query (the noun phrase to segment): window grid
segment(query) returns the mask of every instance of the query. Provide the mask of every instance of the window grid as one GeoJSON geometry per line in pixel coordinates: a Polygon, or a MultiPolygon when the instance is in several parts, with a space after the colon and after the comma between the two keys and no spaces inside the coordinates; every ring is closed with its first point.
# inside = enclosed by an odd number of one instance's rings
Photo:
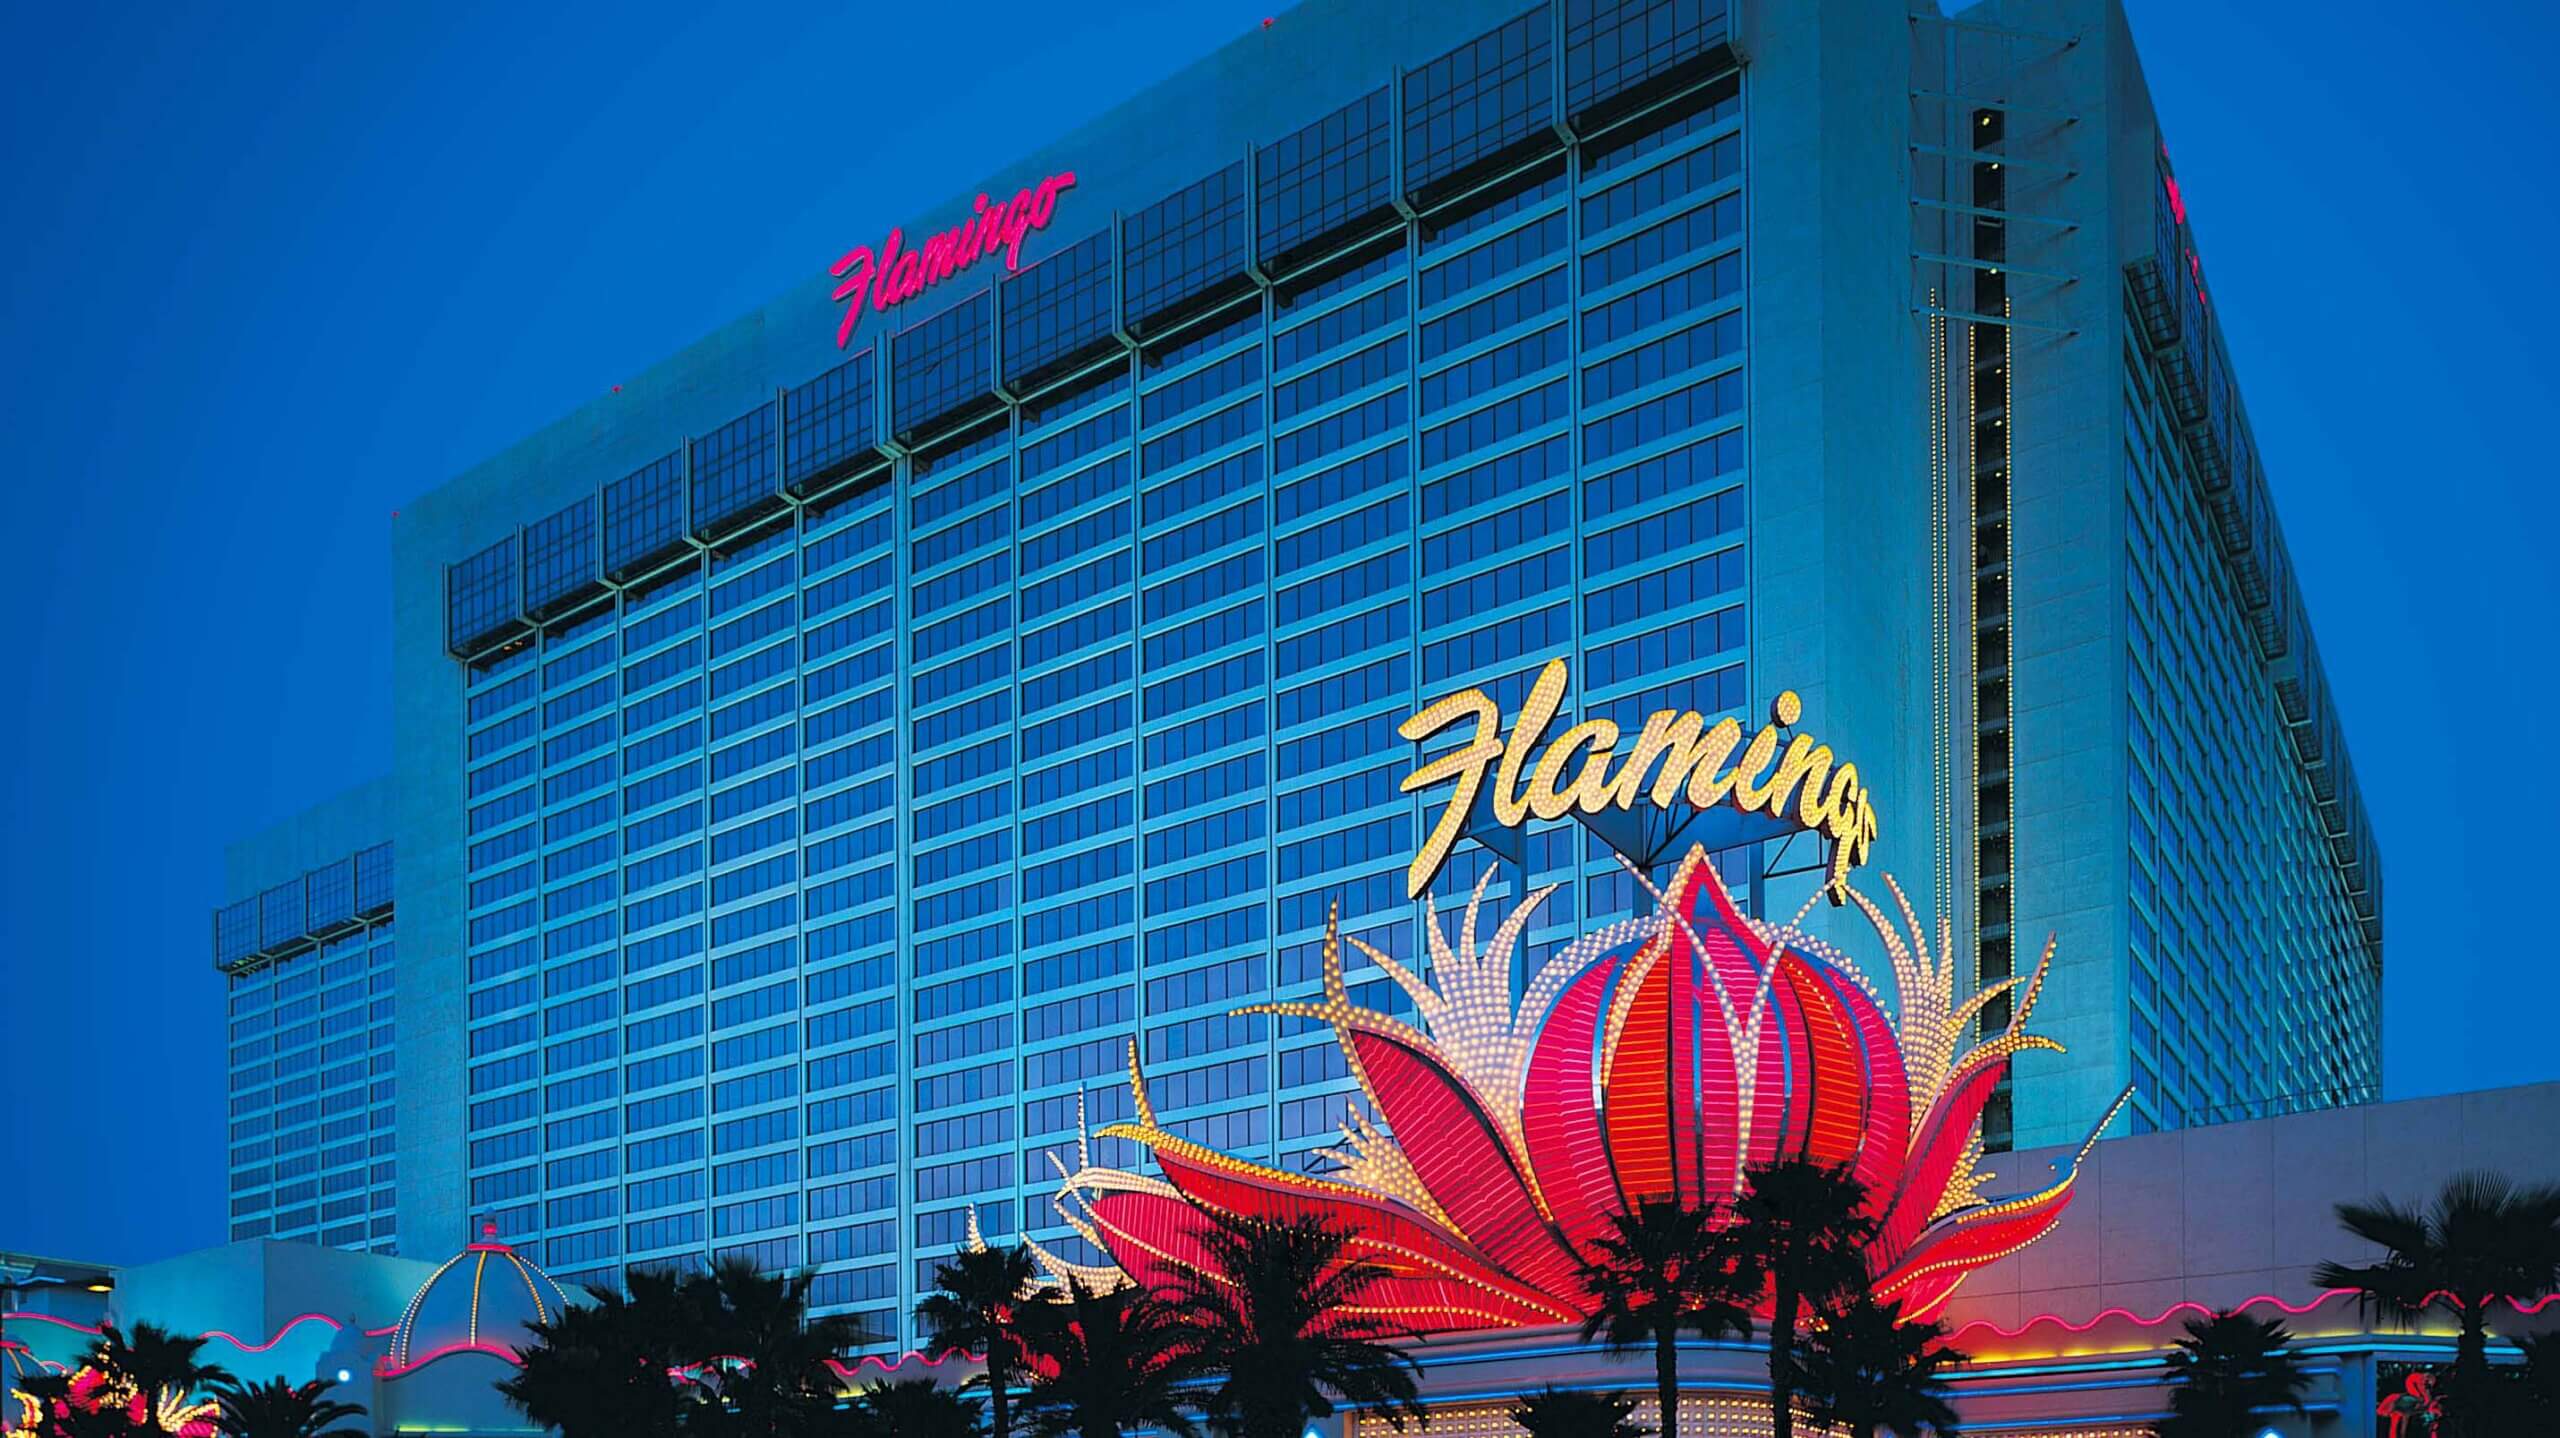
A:
{"type": "Polygon", "coordinates": [[[868,349],[805,384],[787,390],[782,398],[784,478],[796,489],[830,472],[834,467],[872,452],[875,441],[874,377],[876,362],[875,351],[868,349]]]}
{"type": "Polygon", "coordinates": [[[393,937],[388,923],[348,932],[365,865],[350,858],[321,867],[215,911],[216,962],[235,965],[263,943],[285,950],[270,963],[233,972],[226,984],[228,1095],[227,1226],[231,1240],[266,1238],[388,1253],[396,1251],[396,1158],[391,1134],[397,1097],[392,1074],[393,937]]]}
{"type": "Polygon", "coordinates": [[[1565,0],[1566,109],[1569,120],[1578,124],[1595,111],[1624,96],[1639,95],[1725,40],[1729,19],[1725,0],[1565,0]]]}
{"type": "Polygon", "coordinates": [[[1386,207],[1394,194],[1392,118],[1393,89],[1387,86],[1257,152],[1259,257],[1268,266],[1309,242],[1386,207]]]}
{"type": "Polygon", "coordinates": [[[774,436],[775,405],[769,402],[691,442],[691,514],[694,533],[701,538],[726,521],[751,512],[776,495],[774,436]]]}
{"type": "Polygon", "coordinates": [[[1552,12],[1544,5],[1410,73],[1404,80],[1404,182],[1407,195],[1422,196],[1437,183],[1542,135],[1553,136],[1552,12]]]}
{"type": "MultiPolygon", "coordinates": [[[[1350,1083],[1293,1032],[1227,1015],[1238,1001],[1313,996],[1325,910],[1390,957],[1418,963],[1416,909],[1401,886],[1420,801],[1395,792],[1399,720],[1438,673],[1480,680],[1511,707],[1549,653],[1583,655],[1578,548],[1597,506],[1566,461],[1578,412],[1561,374],[1607,354],[1504,355],[1588,294],[1564,219],[1598,184],[1566,180],[1441,218],[1434,246],[1396,245],[1290,288],[1278,338],[1252,314],[898,464],[894,480],[717,561],[702,556],[464,680],[473,756],[470,935],[472,1201],[514,1238],[590,1270],[726,1250],[820,1265],[824,1290],[898,1320],[973,1203],[983,1226],[1082,1253],[1046,1207],[1081,1104],[1090,1126],[1128,1116],[1124,1043],[1139,1040],[1166,1121],[1236,1151],[1302,1168],[1338,1119],[1350,1083]],[[1463,262],[1469,279],[1432,297],[1432,318],[1554,275],[1534,305],[1495,306],[1421,378],[1408,369],[1419,270],[1463,262]],[[1466,443],[1426,469],[1407,438],[1423,382],[1466,443]],[[1265,375],[1293,384],[1285,435],[1265,425],[1265,375]],[[901,1156],[930,1158],[932,1194],[901,1192],[901,1156]],[[1552,244],[1506,241],[1552,224],[1552,244]]],[[[1718,569],[1661,614],[1611,609],[1609,683],[1577,684],[1581,713],[1746,703],[1738,589],[1718,569]],[[1670,686],[1642,682],[1675,649],[1718,667],[1670,686]]],[[[1130,306],[1184,305],[1243,268],[1242,170],[1226,196],[1128,225],[1130,306]]],[[[1679,469],[1649,440],[1613,463],[1608,506],[1594,532],[1670,511],[1741,480],[1738,430],[1684,441],[1710,458],[1679,469]]],[[[1534,950],[1637,902],[1616,867],[1559,832],[1532,835],[1532,880],[1560,884],[1527,940],[1534,950]]],[[[787,395],[779,413],[792,476],[823,454],[819,406],[868,379],[850,364],[787,395]]],[[[1429,902],[1461,903],[1478,870],[1462,855],[1429,902]]],[[[1008,352],[1044,325],[1007,290],[1008,352]]],[[[1621,394],[1638,406],[1684,382],[1665,367],[1621,394]]],[[[1743,536],[1718,519],[1698,553],[1738,555],[1743,536]]],[[[1363,1003],[1397,1004],[1373,970],[1351,976],[1363,1003]]],[[[1498,914],[1519,898],[1509,874],[1487,890],[1498,914]]],[[[1096,1161],[1143,1164],[1125,1145],[1100,1144],[1096,1161]]]]}
{"type": "Polygon", "coordinates": [[[597,501],[592,495],[547,518],[528,526],[525,533],[525,601],[528,614],[548,614],[555,606],[594,585],[600,576],[595,523],[597,501]]]}
{"type": "Polygon", "coordinates": [[[891,391],[896,433],[909,437],[993,394],[990,292],[982,292],[896,335],[892,344],[894,378],[891,391]]]}
{"type": "Polygon", "coordinates": [[[466,560],[447,566],[448,644],[456,653],[469,651],[502,631],[518,619],[517,584],[517,537],[509,536],[466,560]]]}
{"type": "Polygon", "coordinates": [[[1018,386],[1052,366],[1110,338],[1115,316],[1111,233],[1104,230],[1004,281],[1004,367],[1007,386],[1018,386]]]}
{"type": "Polygon", "coordinates": [[[1123,223],[1124,323],[1134,333],[1150,333],[1158,321],[1246,275],[1250,239],[1246,176],[1240,161],[1126,218],[1123,223]]]}
{"type": "Polygon", "coordinates": [[[604,564],[608,576],[622,576],[681,544],[686,530],[684,456],[680,449],[606,486],[602,494],[605,527],[604,564]]]}

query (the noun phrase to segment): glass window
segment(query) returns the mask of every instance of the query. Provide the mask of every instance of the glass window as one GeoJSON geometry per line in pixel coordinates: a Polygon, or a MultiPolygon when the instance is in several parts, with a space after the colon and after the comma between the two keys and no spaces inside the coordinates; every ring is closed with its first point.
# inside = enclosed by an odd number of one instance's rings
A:
{"type": "Polygon", "coordinates": [[[704,535],[728,521],[750,513],[775,497],[777,458],[774,448],[775,405],[769,402],[691,442],[691,514],[694,533],[704,535]]]}
{"type": "Polygon", "coordinates": [[[1111,232],[1106,229],[1004,280],[1004,375],[1007,386],[1018,386],[1110,340],[1116,313],[1111,232]]]}
{"type": "Polygon", "coordinates": [[[1393,193],[1391,116],[1392,88],[1383,88],[1257,152],[1259,191],[1258,255],[1266,266],[1276,265],[1294,251],[1312,245],[1389,205],[1393,193]]]}
{"type": "Polygon", "coordinates": [[[1245,280],[1247,257],[1246,175],[1240,161],[1124,219],[1122,228],[1124,283],[1123,320],[1133,334],[1157,333],[1198,306],[1208,304],[1245,280]]]}
{"type": "Polygon", "coordinates": [[[1422,196],[1439,184],[1530,140],[1553,141],[1552,19],[1549,7],[1542,5],[1406,75],[1404,83],[1405,181],[1408,194],[1422,196]]]}
{"type": "Polygon", "coordinates": [[[605,487],[602,497],[605,525],[604,562],[608,576],[625,576],[650,561],[673,551],[681,543],[685,532],[684,454],[679,450],[605,487]]]}
{"type": "Polygon", "coordinates": [[[592,495],[525,529],[525,600],[527,612],[539,616],[584,593],[597,581],[599,561],[595,523],[596,501],[592,495]]]}
{"type": "Polygon", "coordinates": [[[993,397],[991,292],[983,291],[898,334],[892,342],[893,370],[891,393],[895,432],[910,436],[993,397]]]}
{"type": "Polygon", "coordinates": [[[463,561],[447,567],[448,645],[456,654],[476,649],[512,625],[518,619],[517,572],[518,539],[513,534],[463,561]]]}
{"type": "Polygon", "coordinates": [[[1725,0],[1566,0],[1565,27],[1566,105],[1569,120],[1576,125],[1639,103],[1684,67],[1705,56],[1726,39],[1728,18],[1725,0]]]}
{"type": "Polygon", "coordinates": [[[796,491],[833,474],[846,464],[870,457],[875,439],[874,381],[875,353],[867,349],[807,383],[787,390],[782,397],[782,463],[785,478],[796,491]]]}

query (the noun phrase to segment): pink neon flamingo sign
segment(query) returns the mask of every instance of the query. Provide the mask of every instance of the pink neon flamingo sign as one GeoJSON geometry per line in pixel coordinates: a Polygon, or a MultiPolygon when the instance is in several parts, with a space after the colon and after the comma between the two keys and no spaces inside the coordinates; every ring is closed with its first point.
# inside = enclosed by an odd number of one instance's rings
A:
{"type": "Polygon", "coordinates": [[[1023,240],[1050,223],[1059,195],[1077,183],[1073,171],[1062,171],[993,204],[985,192],[976,196],[973,216],[961,224],[933,235],[919,248],[904,248],[903,228],[893,228],[878,246],[857,245],[831,266],[831,274],[838,282],[831,298],[845,306],[836,338],[839,348],[847,346],[866,308],[882,313],[1001,250],[1008,273],[1019,268],[1023,240]]]}

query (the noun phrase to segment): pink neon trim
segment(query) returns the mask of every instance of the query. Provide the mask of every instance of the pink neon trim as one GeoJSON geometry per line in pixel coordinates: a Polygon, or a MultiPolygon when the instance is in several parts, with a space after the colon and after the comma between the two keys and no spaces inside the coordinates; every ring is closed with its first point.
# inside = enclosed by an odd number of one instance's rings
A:
{"type": "Polygon", "coordinates": [[[918,1350],[910,1350],[894,1359],[885,1359],[877,1355],[865,1355],[850,1364],[833,1358],[825,1360],[828,1367],[841,1378],[849,1381],[866,1370],[876,1368],[885,1373],[898,1371],[911,1361],[926,1367],[938,1367],[949,1361],[983,1362],[983,1355],[952,1349],[930,1356],[918,1350]]]}
{"type": "MultiPolygon", "coordinates": [[[[884,1372],[894,1372],[911,1360],[926,1367],[938,1367],[948,1361],[983,1362],[983,1356],[956,1349],[929,1356],[917,1350],[910,1350],[893,1360],[867,1354],[851,1364],[831,1357],[822,1361],[841,1379],[848,1381],[867,1368],[877,1368],[884,1372]]],[[[669,1369],[669,1376],[698,1382],[698,1375],[717,1365],[736,1365],[743,1368],[752,1368],[752,1361],[741,1355],[719,1354],[707,1356],[698,1362],[669,1369]]]]}
{"type": "MultiPolygon", "coordinates": [[[[219,1339],[245,1352],[265,1352],[275,1347],[293,1327],[308,1321],[318,1321],[343,1330],[345,1323],[325,1313],[309,1312],[290,1319],[263,1343],[251,1344],[224,1330],[209,1330],[200,1335],[208,1340],[219,1339]]],[[[93,1336],[101,1336],[102,1329],[50,1314],[27,1312],[0,1312],[0,1324],[29,1321],[49,1323],[93,1336]]],[[[360,1330],[366,1337],[382,1337],[397,1331],[395,1325],[378,1328],[367,1328],[360,1330]]],[[[20,1346],[11,1342],[10,1347],[20,1346]]]]}
{"type": "MultiPolygon", "coordinates": [[[[2200,1302],[2182,1301],[2147,1319],[2123,1307],[2106,1309],[2083,1322],[2074,1323],[2054,1314],[2041,1314],[2014,1328],[2005,1328],[1990,1320],[1974,1320],[1958,1327],[1950,1341],[1980,1328],[2002,1338],[2018,1338],[2036,1328],[2049,1325],[2071,1333],[2085,1333],[2114,1318],[2121,1318],[2140,1328],[2155,1328],[2186,1312],[2209,1315],[2217,1310],[2200,1302]]],[[[2352,1296],[2353,1289],[2328,1290],[2308,1303],[2297,1305],[2271,1294],[2261,1294],[2242,1301],[2233,1312],[2264,1305],[2296,1317],[2306,1315],[2340,1298],[2352,1296]]],[[[2552,1294],[2528,1304],[2510,1303],[2520,1316],[2533,1316],[2560,1300],[2560,1294],[2552,1294]]],[[[2429,1301],[2443,1296],[2431,1293],[2429,1301]]]]}
{"type": "MultiPolygon", "coordinates": [[[[954,1349],[930,1356],[912,1349],[892,1361],[868,1354],[851,1364],[831,1358],[824,1361],[841,1379],[850,1380],[867,1369],[876,1368],[884,1372],[895,1372],[911,1361],[930,1367],[938,1367],[949,1361],[982,1362],[984,1356],[954,1349]]],[[[392,1367],[386,1363],[376,1367],[377,1377],[392,1378],[403,1376],[439,1358],[461,1352],[480,1352],[500,1357],[521,1367],[521,1360],[512,1349],[485,1343],[456,1343],[439,1347],[402,1366],[392,1367]]]]}
{"type": "Polygon", "coordinates": [[[515,1366],[521,1366],[521,1360],[513,1349],[492,1343],[460,1342],[440,1346],[398,1367],[389,1366],[387,1358],[375,1368],[376,1376],[388,1379],[404,1376],[440,1358],[464,1352],[476,1352],[498,1357],[515,1366]]]}
{"type": "Polygon", "coordinates": [[[94,1336],[102,1336],[102,1328],[86,1325],[54,1315],[30,1312],[0,1312],[0,1322],[36,1321],[50,1323],[94,1336]]]}
{"type": "MultiPolygon", "coordinates": [[[[870,1368],[893,1372],[912,1362],[936,1368],[949,1361],[983,1362],[983,1355],[955,1349],[931,1355],[912,1349],[891,1360],[869,1354],[850,1364],[837,1359],[824,1360],[839,1376],[848,1379],[870,1368]]],[[[386,1361],[376,1366],[378,1376],[399,1377],[440,1357],[459,1352],[484,1352],[519,1364],[515,1350],[495,1343],[464,1343],[446,1344],[395,1368],[386,1361]]],[[[212,1330],[201,1335],[208,1339],[220,1338],[245,1352],[265,1352],[276,1346],[292,1328],[306,1321],[318,1321],[343,1330],[344,1323],[323,1313],[311,1312],[290,1319],[266,1342],[251,1346],[226,1331],[212,1330]]],[[[0,1322],[36,1321],[54,1324],[96,1337],[103,1330],[50,1314],[10,1312],[0,1314],[0,1322]]],[[[397,1326],[361,1329],[367,1337],[380,1337],[394,1332],[397,1326]]],[[[30,1352],[21,1342],[9,1341],[4,1347],[30,1352]]]]}
{"type": "Polygon", "coordinates": [[[263,1343],[250,1344],[223,1330],[210,1330],[202,1335],[207,1340],[220,1339],[230,1343],[241,1351],[250,1353],[265,1352],[275,1347],[295,1327],[307,1321],[323,1322],[334,1329],[343,1329],[344,1324],[329,1315],[311,1311],[290,1319],[263,1343]]]}

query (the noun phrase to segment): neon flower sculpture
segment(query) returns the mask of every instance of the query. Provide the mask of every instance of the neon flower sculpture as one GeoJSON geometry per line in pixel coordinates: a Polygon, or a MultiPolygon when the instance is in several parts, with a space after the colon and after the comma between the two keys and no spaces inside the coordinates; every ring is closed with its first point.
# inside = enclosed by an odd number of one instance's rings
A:
{"type": "Polygon", "coordinates": [[[1132,1050],[1134,1119],[1099,1131],[1148,1145],[1163,1176],[1091,1166],[1062,1173],[1058,1211],[1117,1267],[1080,1266],[1043,1254],[1053,1273],[1156,1287],[1204,1262],[1199,1214],[1324,1218],[1351,1231],[1350,1255],[1388,1270],[1377,1291],[1386,1314],[1420,1332],[1575,1323],[1589,1308],[1573,1258],[1614,1216],[1650,1199],[1712,1206],[1737,1196],[1747,1167],[1794,1155],[1850,1170],[1866,1187],[1881,1231],[1868,1256],[1875,1291],[1922,1315],[1939,1309],[1968,1271],[2022,1248],[2051,1229],[2067,1204],[2084,1146],[2043,1189],[1987,1200],[1977,1120],[2015,1053],[2060,1045],[2023,1032],[2052,956],[2049,944],[2002,1034],[1958,1052],[1981,1007],[2016,981],[1954,1002],[1955,963],[1944,924],[1935,959],[1906,899],[1894,888],[1907,940],[1874,902],[1851,891],[1891,957],[1901,1013],[1899,1033],[1856,964],[1827,946],[1740,914],[1702,849],[1691,849],[1649,916],[1610,924],[1568,945],[1512,995],[1512,952],[1549,890],[1532,894],[1477,948],[1480,880],[1453,947],[1432,922],[1429,979],[1353,941],[1415,1003],[1417,1024],[1354,1005],[1345,986],[1339,933],[1328,925],[1320,1002],[1260,1005],[1260,1011],[1327,1022],[1382,1126],[1353,1109],[1328,1175],[1301,1174],[1229,1157],[1174,1135],[1157,1122],[1132,1050]]]}
{"type": "Polygon", "coordinates": [[[165,1388],[147,1397],[131,1381],[86,1364],[73,1372],[58,1394],[44,1399],[20,1389],[11,1394],[21,1408],[15,1423],[0,1433],[45,1438],[58,1434],[98,1431],[100,1419],[109,1420],[120,1430],[166,1433],[176,1438],[219,1438],[217,1403],[195,1400],[176,1388],[165,1388]]]}

